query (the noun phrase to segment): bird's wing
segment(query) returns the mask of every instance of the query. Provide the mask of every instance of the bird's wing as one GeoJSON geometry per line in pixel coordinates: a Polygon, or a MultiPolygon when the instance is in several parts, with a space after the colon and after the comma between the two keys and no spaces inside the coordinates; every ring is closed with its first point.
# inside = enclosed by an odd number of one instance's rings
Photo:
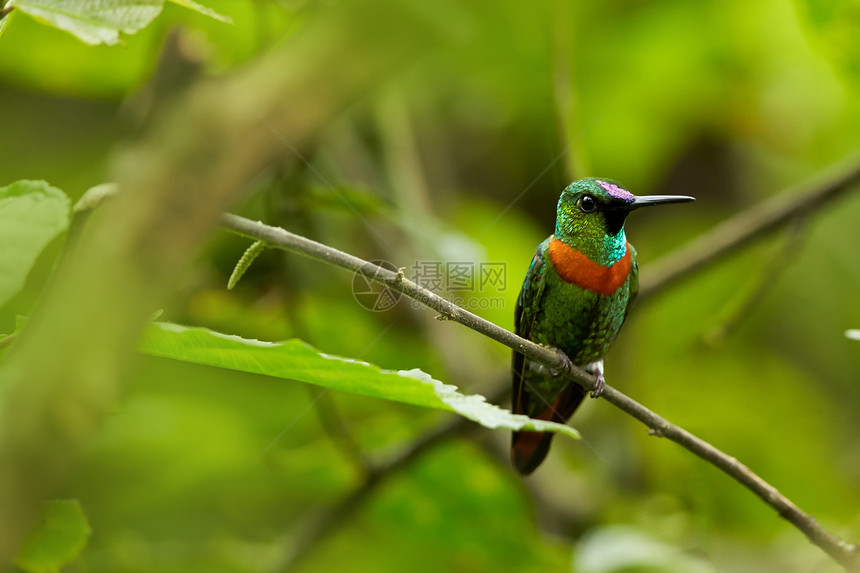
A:
{"type": "MultiPolygon", "coordinates": [[[[531,333],[538,311],[539,305],[545,286],[545,262],[542,254],[549,239],[546,240],[538,248],[531,262],[518,297],[515,309],[515,333],[527,339],[531,339],[531,333]]],[[[523,401],[528,399],[523,390],[523,381],[527,360],[521,353],[514,351],[512,357],[513,390],[512,399],[512,410],[516,413],[527,413],[528,409],[523,401]]]]}
{"type": "Polygon", "coordinates": [[[639,288],[639,269],[637,259],[637,253],[632,244],[628,243],[628,248],[631,252],[632,264],[629,277],[629,296],[625,314],[625,321],[637,297],[639,288]]]}
{"type": "MultiPolygon", "coordinates": [[[[554,376],[548,372],[541,374],[529,370],[529,359],[515,350],[512,354],[513,385],[512,412],[522,414],[544,420],[549,420],[564,424],[584,398],[585,392],[576,384],[568,384],[552,402],[548,402],[534,391],[534,385],[543,378],[554,376]]],[[[529,267],[515,308],[515,327],[517,334],[527,339],[531,339],[534,326],[545,294],[549,269],[548,264],[544,257],[549,240],[548,238],[538,249],[529,267]]],[[[516,431],[512,433],[511,454],[513,464],[521,475],[527,475],[534,471],[546,457],[554,434],[530,431],[516,431]]]]}

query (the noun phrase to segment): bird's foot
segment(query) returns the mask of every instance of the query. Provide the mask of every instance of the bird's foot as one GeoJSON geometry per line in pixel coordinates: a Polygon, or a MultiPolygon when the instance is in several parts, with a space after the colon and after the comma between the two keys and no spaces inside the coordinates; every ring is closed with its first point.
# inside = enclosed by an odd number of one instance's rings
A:
{"type": "Polygon", "coordinates": [[[602,393],[606,384],[603,372],[603,360],[594,362],[586,366],[585,370],[595,375],[595,383],[591,390],[591,398],[598,398],[602,393]]]}
{"type": "Polygon", "coordinates": [[[570,370],[574,366],[572,362],[568,356],[560,348],[550,347],[560,358],[562,362],[561,368],[553,370],[554,374],[558,376],[565,372],[570,370]]]}
{"type": "Polygon", "coordinates": [[[592,388],[591,395],[592,398],[598,398],[602,393],[604,389],[605,385],[605,379],[602,373],[595,373],[595,384],[592,388]]]}

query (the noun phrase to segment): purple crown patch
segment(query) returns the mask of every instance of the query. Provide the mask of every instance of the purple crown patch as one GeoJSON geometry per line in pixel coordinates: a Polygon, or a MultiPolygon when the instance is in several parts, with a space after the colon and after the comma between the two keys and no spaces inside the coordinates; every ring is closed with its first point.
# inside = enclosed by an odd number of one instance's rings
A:
{"type": "Polygon", "coordinates": [[[635,200],[635,196],[628,191],[614,184],[612,184],[599,180],[595,181],[612,197],[618,199],[628,202],[632,202],[635,200]]]}

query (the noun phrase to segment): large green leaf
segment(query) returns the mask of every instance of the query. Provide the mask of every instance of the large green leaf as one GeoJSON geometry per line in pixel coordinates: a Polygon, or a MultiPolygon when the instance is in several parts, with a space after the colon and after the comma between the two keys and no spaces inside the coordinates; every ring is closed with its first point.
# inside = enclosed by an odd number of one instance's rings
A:
{"type": "Polygon", "coordinates": [[[63,192],[42,181],[34,181],[22,180],[0,189],[0,272],[0,307],[22,288],[26,277],[39,254],[49,242],[68,226],[69,218],[69,199],[63,192]]]}
{"type": "Polygon", "coordinates": [[[22,548],[17,559],[17,565],[29,573],[50,573],[59,571],[62,566],[74,560],[86,546],[91,530],[86,516],[77,500],[50,501],[46,507],[44,521],[22,548]]]}
{"type": "Polygon", "coordinates": [[[121,32],[132,34],[137,32],[154,20],[162,10],[164,0],[13,0],[14,7],[23,12],[59,29],[69,32],[84,42],[92,45],[103,44],[113,45],[119,43],[119,36],[121,32]]]}
{"type": "Polygon", "coordinates": [[[200,327],[186,327],[168,323],[153,323],[146,331],[140,345],[141,351],[152,355],[212,366],[294,380],[343,391],[430,408],[453,411],[486,427],[496,429],[552,431],[579,438],[577,431],[570,426],[532,419],[522,415],[516,415],[489,403],[481,395],[463,395],[455,386],[444,384],[418,369],[397,371],[382,369],[366,362],[322,353],[302,341],[294,339],[276,343],[245,339],[237,336],[222,334],[200,327]]]}

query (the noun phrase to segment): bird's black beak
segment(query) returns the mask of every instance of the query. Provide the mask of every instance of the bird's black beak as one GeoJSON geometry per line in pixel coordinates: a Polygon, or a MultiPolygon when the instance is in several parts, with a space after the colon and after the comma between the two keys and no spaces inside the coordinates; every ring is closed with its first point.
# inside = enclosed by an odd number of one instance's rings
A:
{"type": "Polygon", "coordinates": [[[607,222],[607,232],[611,235],[617,234],[623,227],[626,218],[630,211],[643,207],[661,204],[680,203],[693,201],[696,199],[690,196],[668,195],[652,195],[648,196],[636,196],[633,202],[625,202],[605,210],[605,215],[607,222]]]}
{"type": "Polygon", "coordinates": [[[690,196],[670,195],[650,195],[648,196],[637,196],[633,202],[627,205],[627,210],[632,210],[640,208],[659,204],[680,203],[695,201],[695,198],[690,196]]]}

